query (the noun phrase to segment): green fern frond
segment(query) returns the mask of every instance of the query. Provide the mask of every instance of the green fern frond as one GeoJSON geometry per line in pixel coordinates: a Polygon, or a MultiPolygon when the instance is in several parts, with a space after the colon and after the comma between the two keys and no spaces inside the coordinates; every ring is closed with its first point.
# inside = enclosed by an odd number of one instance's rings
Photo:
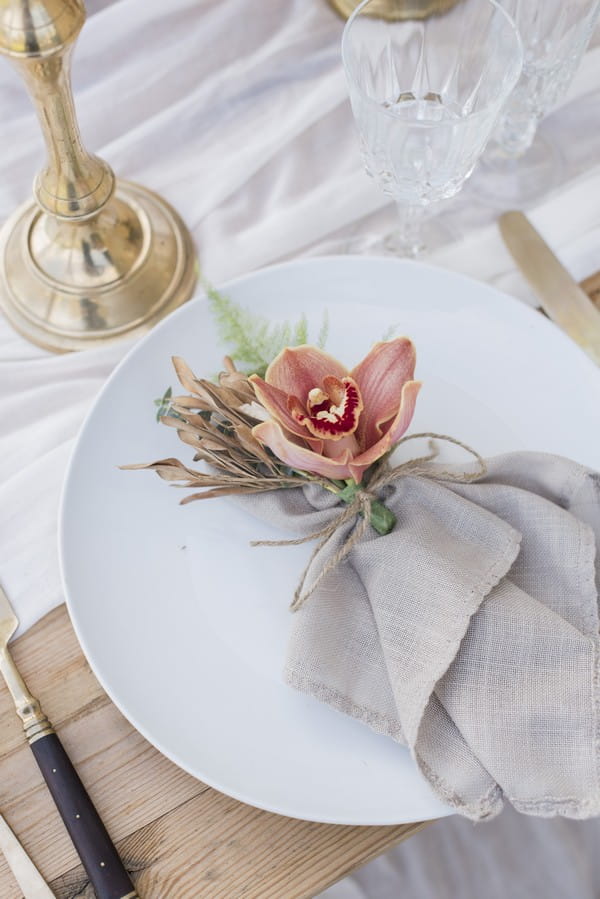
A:
{"type": "MultiPolygon", "coordinates": [[[[273,324],[264,317],[256,315],[220,293],[212,285],[205,283],[205,288],[220,340],[228,347],[228,353],[246,375],[254,373],[263,376],[269,364],[285,347],[302,345],[310,342],[309,328],[307,319],[305,314],[294,324],[288,322],[273,324]]],[[[326,311],[317,338],[317,345],[322,349],[327,339],[329,322],[326,311]]]]}
{"type": "Polygon", "coordinates": [[[308,343],[309,338],[308,335],[308,322],[305,314],[303,314],[300,320],[296,324],[294,328],[293,341],[293,345],[302,345],[308,343]]]}
{"type": "Polygon", "coordinates": [[[318,335],[317,340],[317,345],[320,349],[324,349],[329,335],[329,324],[330,326],[328,311],[325,309],[322,322],[318,335]]]}

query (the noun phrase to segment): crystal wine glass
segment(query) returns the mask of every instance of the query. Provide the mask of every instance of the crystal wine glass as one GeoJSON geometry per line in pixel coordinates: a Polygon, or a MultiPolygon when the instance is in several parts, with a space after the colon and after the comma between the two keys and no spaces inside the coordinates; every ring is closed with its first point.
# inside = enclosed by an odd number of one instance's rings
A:
{"type": "Polygon", "coordinates": [[[522,47],[514,22],[496,0],[461,0],[445,13],[422,20],[382,19],[375,16],[378,0],[363,0],[345,25],[342,42],[342,57],[366,170],[385,193],[396,201],[400,220],[399,232],[386,240],[386,247],[401,255],[415,256],[423,247],[422,226],[435,204],[456,194],[471,173],[486,144],[505,101],[519,79],[523,58],[522,47]]]}
{"type": "Polygon", "coordinates": [[[538,124],[545,115],[564,95],[580,63],[600,14],[600,0],[500,0],[502,5],[515,21],[524,46],[524,62],[521,76],[502,113],[483,161],[481,176],[478,180],[477,192],[492,199],[514,204],[529,201],[546,191],[551,185],[557,169],[557,151],[537,134],[538,124]]]}

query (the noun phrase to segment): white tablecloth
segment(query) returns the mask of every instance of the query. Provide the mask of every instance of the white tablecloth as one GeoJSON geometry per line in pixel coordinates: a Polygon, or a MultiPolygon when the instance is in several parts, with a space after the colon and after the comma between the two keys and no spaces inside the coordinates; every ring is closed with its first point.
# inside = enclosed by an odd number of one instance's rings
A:
{"type": "MultiPolygon", "coordinates": [[[[196,240],[205,274],[215,283],[282,258],[339,249],[353,234],[387,230],[394,214],[361,168],[338,51],[342,23],[322,0],[145,0],[88,0],[89,20],[78,41],[73,78],[82,131],[87,144],[111,163],[118,174],[142,182],[164,194],[181,212],[196,240]]],[[[26,343],[1,319],[0,328],[0,578],[15,603],[25,629],[62,599],[56,549],[56,515],[62,477],[79,425],[99,387],[130,344],[126,343],[80,354],[55,357],[26,343]]],[[[421,899],[452,897],[543,895],[524,874],[533,857],[539,860],[541,877],[555,871],[554,886],[544,885],[545,896],[585,899],[599,894],[594,852],[584,848],[598,842],[600,828],[595,823],[537,822],[507,816],[478,829],[454,819],[442,823],[329,892],[330,898],[403,896],[421,899]],[[569,889],[560,885],[558,864],[570,872],[569,889]],[[510,868],[520,872],[509,883],[506,879],[510,868]]],[[[544,124],[544,131],[559,147],[565,159],[555,192],[532,211],[532,218],[578,278],[600,268],[600,106],[600,45],[589,51],[566,99],[544,124]]],[[[442,214],[459,243],[439,251],[429,260],[491,282],[531,303],[534,299],[502,245],[494,223],[499,210],[480,204],[469,187],[442,214]]],[[[0,220],[28,195],[33,175],[44,158],[39,129],[18,77],[3,59],[0,64],[0,220]]]]}

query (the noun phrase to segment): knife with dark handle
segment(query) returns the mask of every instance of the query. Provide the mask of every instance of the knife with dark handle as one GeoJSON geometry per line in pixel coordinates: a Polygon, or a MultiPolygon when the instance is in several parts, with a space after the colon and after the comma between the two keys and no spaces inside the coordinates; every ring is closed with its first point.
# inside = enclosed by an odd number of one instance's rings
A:
{"type": "Polygon", "coordinates": [[[60,814],[96,893],[97,899],[138,899],[138,894],[93,804],[52,726],[42,710],[39,702],[29,691],[9,653],[8,642],[18,627],[18,620],[2,588],[0,586],[0,669],[14,702],[17,713],[21,719],[27,740],[60,814]]]}
{"type": "Polygon", "coordinates": [[[500,217],[499,225],[504,241],[524,275],[536,293],[544,310],[552,320],[568,334],[600,366],[600,311],[560,262],[523,213],[511,210],[500,217]]]}

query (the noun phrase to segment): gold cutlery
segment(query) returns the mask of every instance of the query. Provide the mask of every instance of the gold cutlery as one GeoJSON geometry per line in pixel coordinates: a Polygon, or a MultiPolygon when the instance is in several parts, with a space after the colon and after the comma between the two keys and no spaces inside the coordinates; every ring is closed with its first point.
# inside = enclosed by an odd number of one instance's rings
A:
{"type": "Polygon", "coordinates": [[[1,814],[0,815],[0,849],[4,855],[18,885],[23,893],[24,899],[55,899],[55,895],[51,890],[1,814]]]}
{"type": "Polygon", "coordinates": [[[137,894],[126,870],[94,806],[50,722],[44,713],[39,702],[29,691],[9,653],[8,643],[18,627],[18,620],[3,589],[0,586],[0,672],[4,678],[23,726],[27,740],[65,825],[99,899],[137,899],[137,894]]]}
{"type": "MultiPolygon", "coordinates": [[[[563,266],[522,212],[511,211],[503,214],[499,220],[500,231],[507,246],[520,269],[536,293],[544,310],[552,320],[577,342],[596,363],[600,365],[600,312],[588,295],[563,266]]],[[[589,284],[588,289],[595,289],[589,284]]]]}
{"type": "Polygon", "coordinates": [[[579,283],[582,288],[599,309],[600,307],[600,270],[579,283]]]}
{"type": "MultiPolygon", "coordinates": [[[[378,6],[373,9],[372,15],[388,20],[409,19],[422,19],[435,15],[440,15],[457,4],[460,0],[379,0],[378,6]]],[[[359,4],[360,0],[329,0],[332,7],[344,18],[348,18],[359,4]]]]}

